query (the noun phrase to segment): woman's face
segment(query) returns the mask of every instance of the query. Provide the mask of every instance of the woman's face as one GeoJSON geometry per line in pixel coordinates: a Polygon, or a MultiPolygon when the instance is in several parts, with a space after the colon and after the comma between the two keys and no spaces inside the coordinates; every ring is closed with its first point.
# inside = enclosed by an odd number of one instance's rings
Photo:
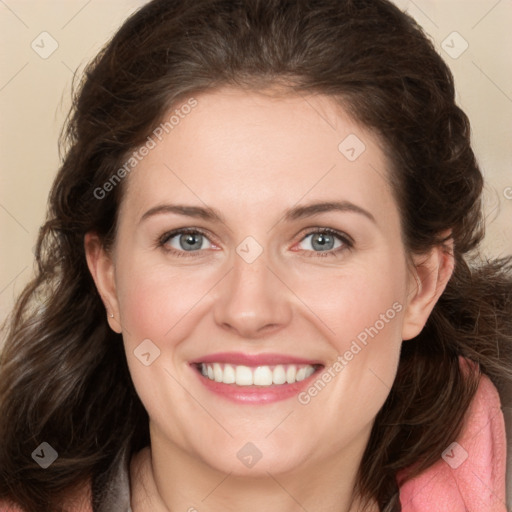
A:
{"type": "Polygon", "coordinates": [[[152,444],[183,453],[220,471],[251,475],[284,472],[303,467],[328,463],[335,456],[355,457],[364,451],[374,419],[390,391],[396,372],[402,340],[416,335],[418,320],[411,308],[416,283],[408,271],[401,235],[399,212],[387,180],[388,165],[375,135],[355,123],[331,100],[322,96],[273,97],[227,88],[196,96],[193,108],[175,107],[166,119],[175,114],[173,121],[153,133],[146,154],[129,174],[120,211],[117,237],[112,253],[100,267],[99,287],[114,315],[110,325],[123,335],[129,367],[137,391],[150,416],[152,444]]]}

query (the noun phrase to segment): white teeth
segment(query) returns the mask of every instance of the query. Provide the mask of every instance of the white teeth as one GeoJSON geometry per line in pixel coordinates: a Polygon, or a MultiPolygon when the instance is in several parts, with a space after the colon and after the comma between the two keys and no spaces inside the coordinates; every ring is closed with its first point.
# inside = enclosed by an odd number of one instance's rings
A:
{"type": "Polygon", "coordinates": [[[282,365],[278,365],[274,368],[273,375],[273,382],[276,384],[284,384],[286,381],[286,373],[284,368],[282,365]]]}
{"type": "Polygon", "coordinates": [[[313,374],[315,370],[312,366],[310,366],[306,368],[306,371],[305,378],[307,378],[313,374]]]}
{"type": "Polygon", "coordinates": [[[236,382],[237,386],[247,386],[253,384],[253,374],[250,368],[246,366],[236,366],[235,370],[236,382]]]}
{"type": "Polygon", "coordinates": [[[287,383],[294,383],[296,380],[296,376],[297,370],[295,366],[293,365],[289,365],[286,372],[286,379],[287,383]]]}
{"type": "MultiPolygon", "coordinates": [[[[296,381],[301,381],[305,379],[306,377],[306,370],[305,368],[301,368],[297,371],[296,376],[296,381]]],[[[208,376],[210,376],[210,372],[208,370],[208,376]]]]}
{"type": "Polygon", "coordinates": [[[233,384],[236,382],[235,373],[233,366],[229,365],[225,365],[224,368],[223,373],[223,377],[222,382],[226,384],[233,384]]]}
{"type": "Polygon", "coordinates": [[[262,386],[268,386],[272,384],[273,374],[272,370],[267,366],[257,367],[254,371],[254,384],[262,386]]]}
{"type": "Polygon", "coordinates": [[[223,378],[223,373],[220,364],[216,363],[214,363],[213,368],[214,380],[217,382],[222,382],[223,378]]]}
{"type": "Polygon", "coordinates": [[[250,367],[243,365],[233,365],[214,362],[216,363],[202,363],[200,368],[202,375],[213,381],[229,384],[235,384],[239,386],[269,386],[273,385],[291,384],[302,381],[312,375],[315,371],[315,367],[311,365],[286,365],[266,366],[250,367]]]}

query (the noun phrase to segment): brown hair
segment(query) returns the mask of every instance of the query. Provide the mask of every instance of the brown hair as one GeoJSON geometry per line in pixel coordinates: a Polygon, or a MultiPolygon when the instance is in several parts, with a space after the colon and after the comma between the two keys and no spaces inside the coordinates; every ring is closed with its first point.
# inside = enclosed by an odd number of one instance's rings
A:
{"type": "Polygon", "coordinates": [[[510,258],[469,265],[468,256],[484,237],[480,198],[483,180],[470,145],[470,127],[467,117],[455,103],[453,76],[415,21],[385,0],[154,0],[132,15],[89,66],[80,85],[63,139],[69,147],[50,194],[48,218],[40,231],[37,247],[37,275],[20,296],[6,328],[6,342],[0,358],[0,498],[9,499],[28,511],[51,512],[66,510],[61,497],[89,477],[93,479],[94,502],[98,503],[114,472],[118,454],[125,450],[132,454],[149,443],[148,417],[134,389],[126,363],[121,336],[109,330],[103,305],[87,268],[84,251],[84,234],[95,230],[108,248],[115,235],[116,217],[123,190],[122,181],[100,200],[94,194],[124,163],[128,153],[143,143],[171,106],[183,98],[224,85],[255,88],[284,83],[291,93],[322,93],[337,99],[358,121],[381,136],[392,164],[392,181],[401,212],[404,241],[408,253],[420,253],[445,241],[442,234],[451,229],[454,242],[455,271],[422,332],[413,340],[404,342],[397,376],[387,400],[378,415],[359,471],[358,488],[364,497],[376,499],[382,512],[400,511],[397,472],[415,463],[416,474],[433,463],[460,431],[464,416],[476,390],[478,375],[464,375],[457,360],[460,355],[475,361],[500,389],[512,379],[512,287],[510,258]],[[43,472],[29,455],[44,440],[56,449],[60,457],[43,472]]]}

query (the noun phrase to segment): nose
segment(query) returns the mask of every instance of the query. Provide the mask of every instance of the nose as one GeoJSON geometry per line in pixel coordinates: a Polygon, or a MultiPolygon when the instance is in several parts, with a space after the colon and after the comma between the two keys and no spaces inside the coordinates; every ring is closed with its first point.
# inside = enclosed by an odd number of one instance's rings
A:
{"type": "Polygon", "coordinates": [[[292,293],[278,273],[270,268],[266,252],[265,251],[253,262],[249,263],[237,254],[234,257],[234,264],[231,270],[215,290],[216,294],[214,298],[214,320],[219,327],[247,340],[256,339],[278,331],[288,325],[292,317],[292,293]]]}

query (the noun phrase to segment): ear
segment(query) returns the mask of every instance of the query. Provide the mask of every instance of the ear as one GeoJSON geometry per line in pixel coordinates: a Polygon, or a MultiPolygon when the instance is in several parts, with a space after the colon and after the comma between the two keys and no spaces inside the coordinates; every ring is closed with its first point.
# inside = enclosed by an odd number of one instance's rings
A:
{"type": "Polygon", "coordinates": [[[119,306],[116,292],[114,266],[111,254],[106,251],[98,235],[94,233],[87,233],[84,238],[84,245],[86,258],[89,270],[95,283],[97,289],[105,305],[107,317],[111,329],[118,333],[122,332],[120,321],[119,306]]]}
{"type": "Polygon", "coordinates": [[[414,256],[409,281],[409,292],[402,330],[402,339],[407,340],[415,337],[421,332],[439,298],[444,291],[454,269],[453,240],[451,238],[442,245],[437,245],[427,254],[414,256]]]}

